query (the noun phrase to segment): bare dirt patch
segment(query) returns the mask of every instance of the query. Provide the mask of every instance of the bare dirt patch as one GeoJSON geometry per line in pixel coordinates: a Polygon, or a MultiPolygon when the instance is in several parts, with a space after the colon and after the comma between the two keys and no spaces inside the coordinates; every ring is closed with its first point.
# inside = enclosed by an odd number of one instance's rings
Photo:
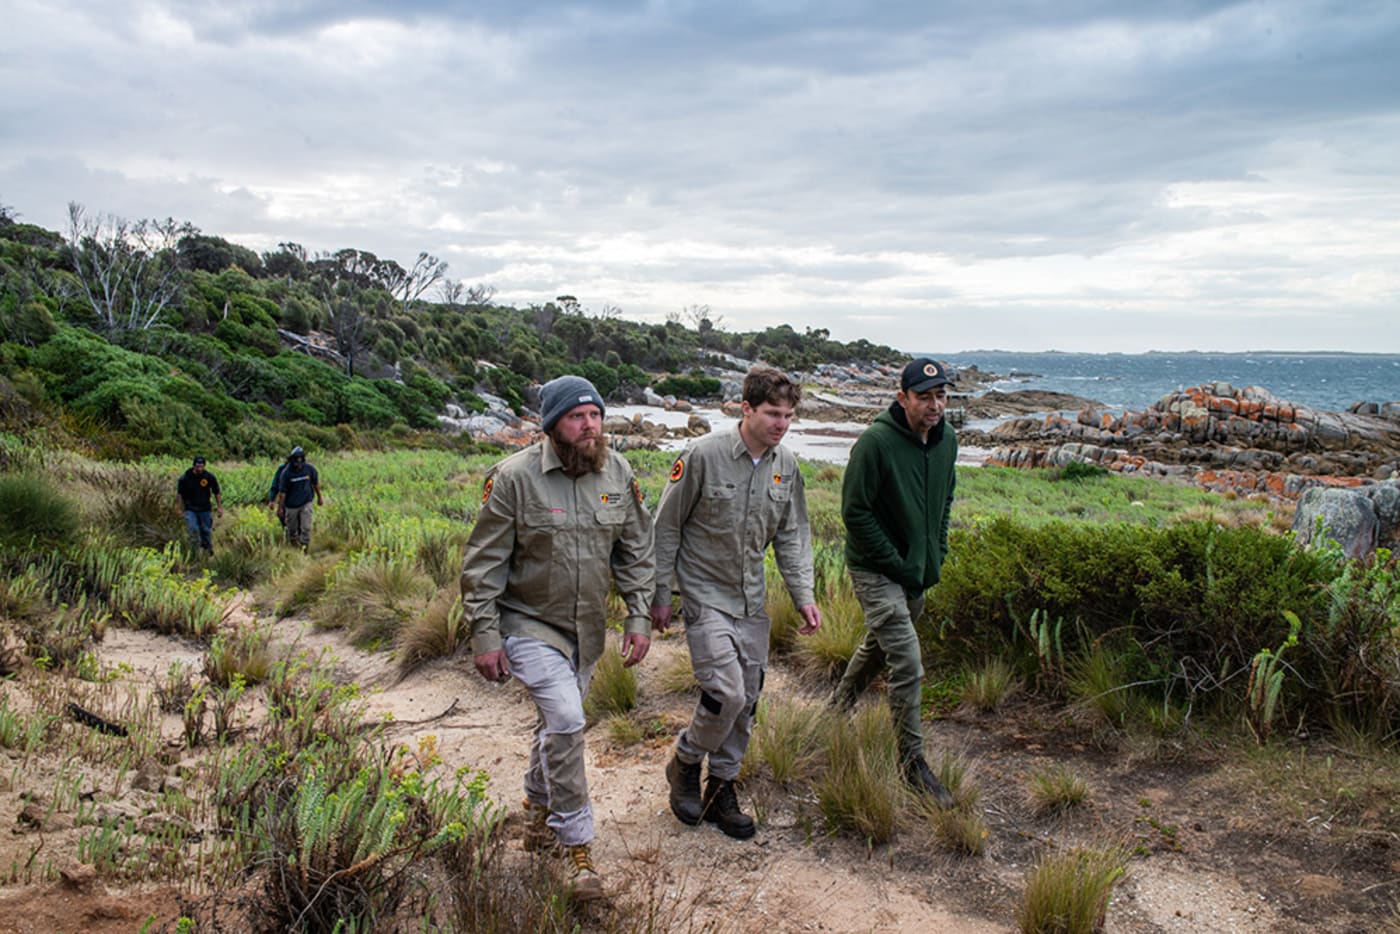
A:
{"type": "MultiPolygon", "coordinates": [[[[653,682],[667,656],[684,650],[682,638],[660,638],[642,669],[638,721],[649,725],[643,743],[619,747],[595,727],[588,738],[591,789],[598,818],[597,860],[615,898],[661,897],[680,923],[726,931],[1011,931],[1027,870],[1046,852],[1104,841],[1121,842],[1135,853],[1107,911],[1106,930],[1116,932],[1372,932],[1392,923],[1400,884],[1400,824],[1395,803],[1333,793],[1312,800],[1270,789],[1240,754],[1207,748],[1131,750],[1052,709],[1025,700],[994,716],[954,715],[929,724],[929,747],[960,750],[972,761],[990,834],[985,857],[964,857],[945,851],[913,824],[886,847],[828,834],[813,800],[760,780],[740,791],[746,808],[757,806],[761,830],[752,841],[735,842],[710,826],[684,827],[669,814],[663,769],[674,730],[687,721],[693,697],[659,691],[653,682]],[[1088,804],[1058,817],[1036,817],[1026,797],[1029,772],[1058,761],[1089,781],[1088,804]],[[1350,813],[1338,809],[1336,801],[1359,801],[1350,813]]],[[[12,882],[0,890],[0,931],[136,931],[148,917],[168,926],[178,916],[177,889],[172,885],[125,888],[97,879],[78,857],[81,827],[63,810],[35,814],[32,804],[59,775],[82,765],[43,755],[0,758],[0,869],[12,882]],[[49,863],[66,878],[24,880],[25,866],[49,863]]],[[[498,800],[515,810],[535,713],[519,685],[489,685],[474,674],[467,659],[434,662],[396,683],[388,655],[359,652],[334,633],[317,633],[291,621],[277,625],[282,644],[335,655],[337,675],[368,688],[368,719],[389,719],[388,738],[411,745],[432,734],[447,766],[487,770],[498,800]]],[[[103,665],[128,665],[126,678],[145,684],[177,658],[198,665],[198,647],[151,634],[112,631],[100,648],[103,665]]],[[[144,794],[135,775],[90,769],[79,784],[92,801],[140,814],[144,794]]],[[[777,664],[767,692],[821,695],[777,664]]],[[[166,743],[180,745],[180,718],[167,715],[160,726],[166,743]]],[[[1367,763],[1350,761],[1333,784],[1364,775],[1367,763]]],[[[18,700],[25,693],[12,683],[0,687],[18,700]]]]}

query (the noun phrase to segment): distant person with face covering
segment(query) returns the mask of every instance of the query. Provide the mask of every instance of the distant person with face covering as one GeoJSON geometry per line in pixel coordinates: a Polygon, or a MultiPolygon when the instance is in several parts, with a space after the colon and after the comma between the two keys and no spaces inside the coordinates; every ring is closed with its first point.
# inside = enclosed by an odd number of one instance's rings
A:
{"type": "Polygon", "coordinates": [[[629,463],[607,446],[602,430],[604,402],[592,384],[578,376],[564,376],[546,383],[541,390],[541,423],[547,438],[498,462],[484,481],[481,509],[467,544],[461,577],[461,591],[476,670],[489,681],[520,680],[536,707],[537,721],[524,782],[527,850],[551,850],[559,843],[575,901],[601,898],[605,891],[590,852],[596,830],[585,771],[583,702],[595,665],[604,650],[607,627],[606,599],[614,583],[628,608],[621,651],[626,666],[638,664],[649,652],[649,608],[655,574],[651,521],[629,463]]]}
{"type": "Polygon", "coordinates": [[[299,546],[303,552],[308,552],[313,518],[313,500],[316,507],[323,504],[317,469],[307,462],[303,449],[299,445],[291,451],[279,487],[277,513],[284,522],[289,543],[299,546]]]}
{"type": "Polygon", "coordinates": [[[202,456],[194,456],[191,467],[181,475],[177,483],[177,499],[188,529],[192,546],[212,556],[212,528],[214,515],[222,516],[221,490],[217,479],[214,474],[206,469],[206,459],[202,456]]]}

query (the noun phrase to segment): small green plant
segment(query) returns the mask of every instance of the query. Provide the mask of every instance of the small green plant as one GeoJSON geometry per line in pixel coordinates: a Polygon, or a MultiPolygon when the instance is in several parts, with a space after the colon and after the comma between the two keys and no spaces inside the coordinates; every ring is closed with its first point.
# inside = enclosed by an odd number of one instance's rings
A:
{"type": "Polygon", "coordinates": [[[1017,914],[1017,923],[1022,934],[1094,934],[1103,930],[1107,908],[1112,891],[1126,871],[1126,856],[1119,848],[1108,846],[1047,854],[1041,857],[1029,874],[1017,914]]]}
{"type": "Polygon", "coordinates": [[[1086,781],[1062,763],[1032,771],[1028,778],[1029,797],[1033,811],[1040,816],[1063,813],[1082,804],[1088,796],[1088,786],[1086,781]]]}
{"type": "Polygon", "coordinates": [[[247,685],[260,684],[268,679],[273,663],[270,646],[271,631],[258,626],[255,619],[251,624],[236,627],[218,634],[214,638],[204,659],[204,674],[215,685],[222,688],[231,687],[237,679],[247,685]]]}
{"type": "Polygon", "coordinates": [[[1015,689],[1016,681],[1014,669],[1000,656],[991,657],[980,667],[967,669],[962,679],[962,700],[964,704],[985,712],[994,712],[1015,689]]]}
{"type": "Polygon", "coordinates": [[[637,694],[637,679],[634,669],[626,667],[619,651],[614,645],[609,644],[596,664],[584,704],[585,714],[591,722],[613,715],[626,714],[636,706],[637,694]]]}
{"type": "Polygon", "coordinates": [[[1278,711],[1283,687],[1284,673],[1281,664],[1282,653],[1298,644],[1301,621],[1295,613],[1286,609],[1283,614],[1289,625],[1289,634],[1277,650],[1262,649],[1253,659],[1246,695],[1246,722],[1260,743],[1266,742],[1278,711]]]}

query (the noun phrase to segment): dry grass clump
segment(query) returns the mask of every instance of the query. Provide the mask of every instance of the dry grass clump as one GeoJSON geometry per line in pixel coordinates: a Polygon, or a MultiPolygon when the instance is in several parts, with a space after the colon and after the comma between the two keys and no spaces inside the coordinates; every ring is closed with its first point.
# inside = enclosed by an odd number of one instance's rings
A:
{"type": "Polygon", "coordinates": [[[1063,813],[1081,805],[1087,800],[1089,788],[1085,780],[1063,764],[1056,764],[1047,768],[1032,771],[1028,778],[1028,792],[1033,811],[1040,817],[1063,813]]]}
{"type": "Polygon", "coordinates": [[[1045,854],[1030,872],[1017,914],[1017,923],[1022,934],[1093,934],[1103,931],[1108,903],[1113,889],[1126,872],[1126,853],[1115,845],[1045,854]]]}
{"type": "Polygon", "coordinates": [[[754,723],[749,755],[744,758],[743,766],[747,771],[765,765],[771,779],[780,784],[810,779],[817,770],[822,758],[825,733],[833,725],[833,714],[826,705],[797,699],[764,699],[760,701],[758,715],[754,723]]]}
{"type": "Polygon", "coordinates": [[[835,717],[826,736],[826,767],[813,783],[820,810],[832,829],[855,834],[872,844],[883,844],[893,837],[905,792],[897,762],[897,744],[891,719],[882,707],[866,705],[858,708],[850,718],[835,717]]]}
{"type": "Polygon", "coordinates": [[[610,642],[596,664],[584,703],[585,713],[589,721],[596,721],[612,715],[623,715],[635,708],[637,697],[637,679],[634,669],[626,666],[618,648],[610,642]]]}
{"type": "Polygon", "coordinates": [[[945,750],[929,764],[940,781],[954,797],[957,806],[949,810],[940,809],[932,799],[921,795],[914,796],[915,809],[936,840],[952,852],[973,856],[984,855],[990,831],[983,813],[977,807],[982,790],[973,777],[974,767],[960,751],[945,750]]]}
{"type": "Polygon", "coordinates": [[[359,647],[371,647],[393,642],[404,625],[420,613],[435,591],[432,581],[407,560],[368,555],[350,565],[337,570],[313,614],[316,623],[320,628],[348,629],[352,641],[359,647]]]}
{"type": "Polygon", "coordinates": [[[698,690],[699,684],[695,677],[692,663],[688,647],[668,656],[654,671],[654,683],[659,691],[669,694],[685,694],[698,690]]]}
{"type": "Polygon", "coordinates": [[[468,640],[470,635],[459,593],[454,588],[442,591],[431,601],[423,612],[407,621],[398,631],[395,642],[399,678],[405,677],[427,662],[437,658],[451,658],[468,640]]]}
{"type": "Polygon", "coordinates": [[[994,712],[1019,687],[1013,667],[1004,659],[998,656],[990,658],[980,667],[966,669],[962,681],[961,699],[964,704],[984,712],[994,712]]]}
{"type": "Polygon", "coordinates": [[[815,633],[797,638],[794,649],[794,655],[799,665],[826,678],[834,677],[842,671],[866,635],[865,618],[848,579],[843,576],[828,584],[825,601],[821,603],[822,625],[815,633]]]}
{"type": "Polygon", "coordinates": [[[326,591],[339,559],[332,555],[305,557],[295,555],[287,572],[278,577],[272,588],[272,600],[277,618],[286,618],[308,609],[316,603],[326,591]]]}

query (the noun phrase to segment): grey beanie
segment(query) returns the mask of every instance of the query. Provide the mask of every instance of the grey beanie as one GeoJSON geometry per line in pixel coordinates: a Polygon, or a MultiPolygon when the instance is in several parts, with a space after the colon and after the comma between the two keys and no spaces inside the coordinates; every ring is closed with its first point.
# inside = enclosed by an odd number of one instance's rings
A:
{"type": "Polygon", "coordinates": [[[601,411],[606,411],[603,399],[591,382],[581,377],[573,375],[564,375],[556,378],[544,384],[540,389],[541,407],[541,424],[545,432],[550,431],[564,415],[577,406],[585,404],[597,405],[601,411]]]}

